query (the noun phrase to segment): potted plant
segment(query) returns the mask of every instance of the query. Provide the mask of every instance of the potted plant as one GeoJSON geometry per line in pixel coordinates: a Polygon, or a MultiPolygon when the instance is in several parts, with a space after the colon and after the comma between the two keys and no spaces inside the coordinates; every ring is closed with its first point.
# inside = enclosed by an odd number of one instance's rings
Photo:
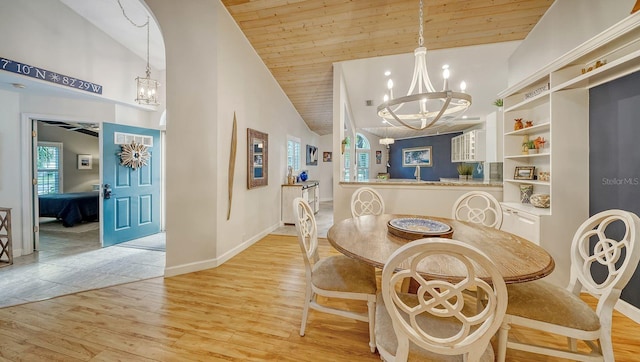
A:
{"type": "Polygon", "coordinates": [[[495,100],[493,104],[499,108],[500,109],[502,109],[503,105],[503,99],[499,98],[495,100]]]}
{"type": "Polygon", "coordinates": [[[345,149],[349,144],[349,137],[346,137],[342,140],[341,145],[341,154],[344,154],[345,149]]]}
{"type": "Polygon", "coordinates": [[[533,154],[537,153],[538,150],[536,146],[537,146],[534,140],[530,140],[523,142],[523,153],[529,154],[533,154]]]}
{"type": "Polygon", "coordinates": [[[473,165],[469,164],[461,163],[457,165],[457,170],[459,175],[459,179],[464,180],[468,180],[472,178],[473,170],[473,165]]]}

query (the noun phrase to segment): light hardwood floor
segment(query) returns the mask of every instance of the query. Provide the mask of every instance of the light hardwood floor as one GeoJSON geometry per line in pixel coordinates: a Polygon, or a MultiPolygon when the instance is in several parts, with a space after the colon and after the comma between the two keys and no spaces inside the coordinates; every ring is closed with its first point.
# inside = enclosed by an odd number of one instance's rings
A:
{"type": "MultiPolygon", "coordinates": [[[[267,361],[379,361],[379,356],[370,352],[368,346],[368,329],[365,323],[317,312],[311,310],[305,336],[298,336],[304,291],[304,268],[296,237],[269,235],[220,267],[170,278],[157,278],[64,296],[44,301],[0,309],[0,361],[267,361]]],[[[614,345],[617,361],[638,361],[640,350],[635,338],[640,330],[634,322],[617,313],[614,319],[614,345]]],[[[534,355],[510,354],[509,361],[552,361],[534,355]]],[[[337,253],[321,238],[320,254],[337,253]]],[[[363,304],[350,304],[354,309],[367,310],[363,304]]],[[[538,339],[556,340],[539,334],[538,339]]]]}

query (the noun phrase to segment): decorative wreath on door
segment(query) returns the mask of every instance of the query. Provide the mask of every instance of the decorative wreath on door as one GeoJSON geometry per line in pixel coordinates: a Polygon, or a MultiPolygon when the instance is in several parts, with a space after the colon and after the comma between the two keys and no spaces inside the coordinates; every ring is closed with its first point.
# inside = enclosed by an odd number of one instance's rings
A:
{"type": "Polygon", "coordinates": [[[132,144],[127,144],[121,145],[121,152],[119,153],[121,161],[121,165],[126,167],[130,167],[134,170],[142,166],[146,166],[150,156],[146,146],[135,142],[130,143],[132,144]]]}

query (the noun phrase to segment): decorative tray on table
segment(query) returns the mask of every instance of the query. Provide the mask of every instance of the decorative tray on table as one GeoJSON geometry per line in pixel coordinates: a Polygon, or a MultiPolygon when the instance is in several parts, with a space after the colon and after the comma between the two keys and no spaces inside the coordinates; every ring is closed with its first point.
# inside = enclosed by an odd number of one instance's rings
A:
{"type": "Polygon", "coordinates": [[[427,237],[440,237],[451,238],[453,233],[451,226],[441,222],[425,218],[415,217],[405,217],[403,218],[397,218],[388,221],[388,231],[394,235],[405,239],[414,240],[427,237]]]}

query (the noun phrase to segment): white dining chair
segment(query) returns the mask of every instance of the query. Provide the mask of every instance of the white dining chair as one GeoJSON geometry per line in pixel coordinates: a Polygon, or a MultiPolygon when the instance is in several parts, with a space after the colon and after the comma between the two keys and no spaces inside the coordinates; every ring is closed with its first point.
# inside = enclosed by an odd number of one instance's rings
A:
{"type": "Polygon", "coordinates": [[[306,288],[300,335],[304,336],[309,309],[346,317],[369,323],[370,340],[369,344],[371,352],[375,352],[375,346],[374,321],[377,286],[374,267],[343,255],[335,255],[320,259],[318,250],[317,227],[313,211],[305,200],[301,198],[295,198],[293,202],[296,229],[305,265],[306,283],[306,288]],[[363,313],[331,307],[318,303],[317,299],[318,295],[329,298],[336,298],[366,301],[368,313],[363,313]]]}
{"type": "Polygon", "coordinates": [[[454,204],[452,214],[452,218],[457,220],[466,221],[491,227],[498,229],[502,226],[503,214],[500,204],[496,198],[487,192],[481,191],[471,191],[459,197],[454,204]]]}
{"type": "MultiPolygon", "coordinates": [[[[584,222],[576,231],[570,248],[571,266],[569,286],[563,288],[542,280],[510,285],[508,289],[509,297],[507,313],[499,333],[498,344],[498,361],[505,361],[507,348],[581,361],[614,361],[614,353],[611,340],[612,316],[614,307],[620,296],[622,290],[632,276],[640,259],[640,252],[636,245],[640,236],[640,219],[633,213],[621,210],[607,210],[594,215],[584,222]],[[568,342],[565,349],[510,338],[509,333],[513,326],[535,329],[566,338],[568,342]],[[595,311],[579,297],[583,290],[599,299],[595,311]],[[577,340],[582,340],[589,348],[589,352],[577,350],[577,340]],[[600,275],[596,276],[591,274],[594,269],[598,270],[600,275]]],[[[519,330],[519,336],[526,335],[526,330],[519,330]]]]}
{"type": "MultiPolygon", "coordinates": [[[[428,361],[457,360],[451,357],[456,356],[465,361],[494,361],[494,352],[489,340],[499,328],[507,306],[507,290],[503,279],[497,268],[483,252],[460,241],[442,238],[426,238],[407,243],[394,252],[383,268],[381,288],[377,301],[376,314],[376,342],[381,358],[386,361],[424,360],[428,361]],[[432,263],[431,258],[440,258],[445,256],[452,263],[461,263],[466,266],[467,274],[453,282],[438,278],[424,278],[417,270],[421,263],[432,263]],[[470,288],[482,288],[487,299],[481,311],[476,310],[476,302],[463,292],[470,288]],[[412,277],[418,285],[417,294],[402,293],[397,286],[412,277]],[[477,277],[479,268],[485,270],[491,279],[486,281],[477,277]]],[[[446,276],[446,266],[442,271],[446,276]]]]}
{"type": "Polygon", "coordinates": [[[351,209],[352,217],[356,217],[364,215],[379,215],[384,214],[385,206],[383,198],[375,189],[368,187],[360,187],[352,194],[351,201],[351,209]]]}

